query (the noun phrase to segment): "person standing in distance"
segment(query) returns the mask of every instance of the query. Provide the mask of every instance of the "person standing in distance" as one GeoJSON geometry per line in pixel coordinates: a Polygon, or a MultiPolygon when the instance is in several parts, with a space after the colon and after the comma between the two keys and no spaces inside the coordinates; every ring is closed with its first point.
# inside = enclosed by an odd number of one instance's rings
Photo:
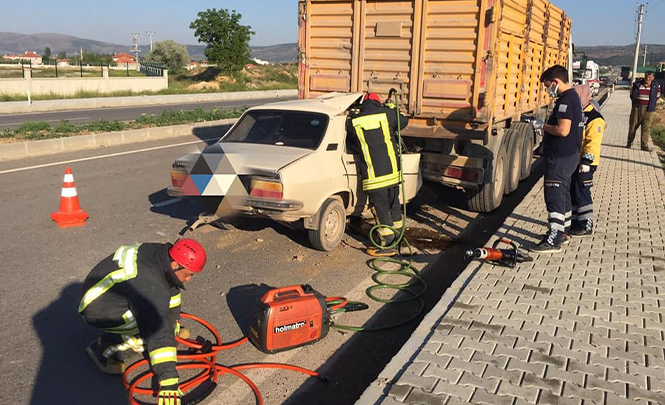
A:
{"type": "Polygon", "coordinates": [[[568,70],[560,65],[554,65],[541,74],[541,80],[550,96],[556,98],[553,111],[544,127],[543,150],[547,163],[544,185],[544,194],[548,215],[548,223],[549,229],[540,242],[529,249],[533,252],[542,253],[551,253],[561,251],[561,245],[571,225],[572,209],[570,190],[571,179],[578,166],[584,125],[582,108],[579,97],[568,81],[568,70]]]}
{"type": "Polygon", "coordinates": [[[645,151],[651,151],[649,144],[652,120],[655,113],[657,101],[661,94],[661,88],[659,84],[654,82],[655,74],[651,71],[647,71],[645,75],[644,79],[636,80],[631,89],[630,96],[632,103],[629,125],[629,133],[626,148],[631,148],[636,135],[637,129],[641,127],[641,149],[645,151]]]}

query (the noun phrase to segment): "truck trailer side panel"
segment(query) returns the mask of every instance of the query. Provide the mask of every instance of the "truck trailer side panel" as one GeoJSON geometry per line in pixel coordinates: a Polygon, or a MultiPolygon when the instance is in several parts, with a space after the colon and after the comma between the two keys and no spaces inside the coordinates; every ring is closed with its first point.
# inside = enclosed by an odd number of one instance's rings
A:
{"type": "Polygon", "coordinates": [[[299,88],[301,98],[313,98],[328,92],[371,91],[386,96],[390,87],[400,90],[402,106],[413,119],[411,126],[414,136],[433,137],[457,137],[465,135],[463,131],[456,134],[438,130],[444,126],[483,130],[493,123],[519,117],[522,113],[535,110],[550,101],[541,91],[539,78],[544,68],[557,63],[566,65],[571,23],[563,12],[545,0],[310,0],[300,2],[300,37],[299,44],[301,71],[299,88]]]}

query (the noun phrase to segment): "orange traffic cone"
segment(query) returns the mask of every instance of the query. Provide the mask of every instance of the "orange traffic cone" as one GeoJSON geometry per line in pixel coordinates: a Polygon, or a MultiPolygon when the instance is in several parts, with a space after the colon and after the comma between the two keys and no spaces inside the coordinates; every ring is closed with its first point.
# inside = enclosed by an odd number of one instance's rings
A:
{"type": "Polygon", "coordinates": [[[80,208],[77,193],[71,168],[67,167],[65,171],[61,195],[59,211],[50,214],[52,219],[57,223],[60,228],[83,226],[86,220],[89,216],[84,210],[80,208]]]}

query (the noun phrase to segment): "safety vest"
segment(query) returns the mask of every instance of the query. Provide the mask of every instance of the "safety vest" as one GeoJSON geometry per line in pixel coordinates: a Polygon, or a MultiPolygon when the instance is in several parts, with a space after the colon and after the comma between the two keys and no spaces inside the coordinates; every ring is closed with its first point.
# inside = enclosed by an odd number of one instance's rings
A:
{"type": "Polygon", "coordinates": [[[402,180],[402,173],[398,165],[398,161],[387,116],[385,112],[376,114],[357,117],[352,119],[351,123],[360,144],[363,156],[367,169],[367,178],[363,179],[362,184],[364,191],[371,191],[399,184],[402,180]],[[376,136],[377,134],[382,139],[370,141],[369,136],[376,136]]]}
{"type": "Polygon", "coordinates": [[[598,166],[601,152],[601,146],[602,140],[606,127],[606,123],[602,115],[592,105],[588,105],[584,110],[585,126],[581,150],[581,156],[587,153],[592,154],[594,158],[593,166],[598,166]]]}

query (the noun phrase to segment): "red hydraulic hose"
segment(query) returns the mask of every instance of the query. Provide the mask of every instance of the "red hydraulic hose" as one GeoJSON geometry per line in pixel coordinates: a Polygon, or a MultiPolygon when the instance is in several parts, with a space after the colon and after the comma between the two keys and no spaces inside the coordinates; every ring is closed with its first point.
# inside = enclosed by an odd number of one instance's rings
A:
{"type": "MultiPolygon", "coordinates": [[[[221,351],[231,349],[239,346],[248,341],[247,336],[232,343],[222,344],[220,335],[214,327],[203,319],[190,314],[182,313],[180,317],[190,319],[203,325],[215,337],[215,343],[211,347],[209,352],[188,354],[179,354],[176,370],[197,369],[203,370],[191,378],[179,384],[179,389],[184,393],[193,389],[207,381],[216,383],[219,376],[226,374],[231,374],[241,379],[250,387],[254,394],[258,405],[263,405],[262,396],[257,386],[246,376],[239,371],[242,370],[262,368],[282,369],[295,371],[315,377],[321,378],[316,372],[293,365],[273,363],[257,363],[228,366],[221,365],[216,363],[216,356],[221,351]]],[[[122,377],[123,384],[128,391],[129,400],[132,405],[145,405],[134,397],[138,395],[158,395],[153,389],[138,387],[141,383],[154,376],[153,371],[147,371],[140,375],[130,382],[129,375],[139,368],[149,366],[147,358],[136,362],[127,368],[122,377]]],[[[200,351],[205,345],[193,340],[176,337],[177,342],[189,348],[200,351]]]]}

